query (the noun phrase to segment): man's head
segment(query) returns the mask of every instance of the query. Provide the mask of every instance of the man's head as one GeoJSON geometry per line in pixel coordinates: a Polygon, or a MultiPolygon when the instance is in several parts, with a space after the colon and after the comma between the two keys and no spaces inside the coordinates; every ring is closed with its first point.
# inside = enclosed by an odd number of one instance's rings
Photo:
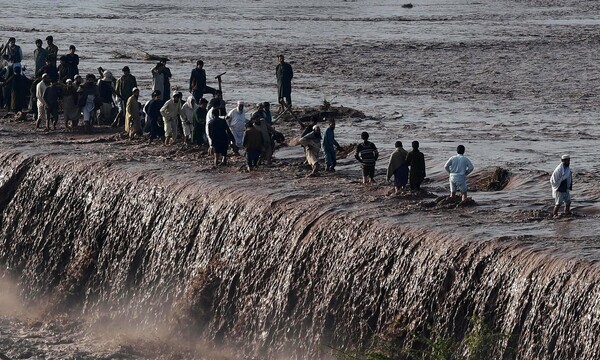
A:
{"type": "Polygon", "coordinates": [[[48,45],[53,44],[53,36],[47,36],[46,39],[48,45]]]}
{"type": "Polygon", "coordinates": [[[204,99],[206,98],[201,98],[199,103],[201,108],[207,109],[206,108],[208,104],[208,100],[204,99]]]}
{"type": "Polygon", "coordinates": [[[166,65],[169,60],[168,58],[161,58],[160,60],[160,64],[161,63],[166,66],[166,65]]]}
{"type": "Polygon", "coordinates": [[[419,146],[420,145],[418,141],[413,141],[412,144],[411,143],[413,149],[418,150],[419,146]]]}
{"type": "Polygon", "coordinates": [[[284,55],[280,54],[279,56],[278,54],[278,60],[280,64],[284,63],[285,57],[284,59],[284,55]]]}
{"type": "Polygon", "coordinates": [[[367,141],[369,139],[369,135],[368,132],[362,132],[361,135],[361,139],[365,141],[367,141]]]}
{"type": "Polygon", "coordinates": [[[73,54],[75,53],[76,49],[77,48],[73,45],[70,45],[69,48],[70,53],[73,54]]]}
{"type": "Polygon", "coordinates": [[[198,60],[196,64],[196,68],[198,69],[202,69],[204,64],[202,60],[198,60]]]}
{"type": "Polygon", "coordinates": [[[82,79],[81,75],[77,74],[74,77],[74,81],[78,84],[80,84],[81,83],[83,79],[82,79]]]}
{"type": "Polygon", "coordinates": [[[465,147],[462,145],[458,145],[457,148],[457,153],[461,155],[464,155],[465,151],[465,147]]]}
{"type": "Polygon", "coordinates": [[[135,86],[132,90],[132,95],[136,97],[137,99],[139,96],[140,92],[138,88],[136,87],[135,86]]]}
{"type": "Polygon", "coordinates": [[[244,107],[244,103],[242,101],[238,101],[237,103],[237,107],[238,111],[242,111],[244,107]]]}
{"type": "Polygon", "coordinates": [[[151,95],[152,98],[155,99],[159,99],[161,95],[161,91],[159,90],[154,90],[151,95]]]}
{"type": "Polygon", "coordinates": [[[22,70],[20,66],[15,66],[13,71],[14,71],[15,74],[21,74],[21,70],[22,70]]]}
{"type": "Polygon", "coordinates": [[[65,64],[67,59],[66,58],[64,55],[60,57],[59,60],[60,64],[64,64],[63,65],[65,64]]]}
{"type": "Polygon", "coordinates": [[[265,110],[270,111],[270,103],[268,102],[263,102],[263,106],[265,110]]]}
{"type": "Polygon", "coordinates": [[[564,167],[569,167],[570,165],[570,155],[566,154],[561,156],[561,161],[564,167]]]}
{"type": "Polygon", "coordinates": [[[48,74],[44,73],[42,76],[42,81],[47,84],[51,83],[50,82],[50,78],[48,74]]]}
{"type": "Polygon", "coordinates": [[[216,90],[214,96],[214,98],[221,99],[222,99],[222,97],[223,95],[221,90],[216,90]]]}
{"type": "Polygon", "coordinates": [[[10,37],[8,41],[9,46],[14,46],[16,42],[16,39],[14,37],[10,37]]]}
{"type": "Polygon", "coordinates": [[[35,42],[35,44],[37,48],[41,48],[43,44],[43,41],[41,39],[37,39],[35,42]]]}
{"type": "Polygon", "coordinates": [[[130,68],[128,66],[124,66],[122,69],[123,74],[125,75],[129,75],[130,73],[130,68]]]}
{"type": "Polygon", "coordinates": [[[218,119],[220,112],[219,108],[214,107],[211,111],[213,116],[218,119]]]}
{"type": "Polygon", "coordinates": [[[178,91],[174,91],[172,97],[175,103],[178,103],[181,99],[182,97],[182,93],[178,91]]]}
{"type": "Polygon", "coordinates": [[[95,75],[90,73],[86,75],[86,83],[93,83],[97,80],[96,79],[95,75]]]}
{"type": "Polygon", "coordinates": [[[314,131],[312,132],[319,133],[320,133],[320,127],[318,125],[314,125],[312,130],[314,131]]]}
{"type": "Polygon", "coordinates": [[[403,146],[402,142],[400,141],[396,141],[395,144],[395,148],[402,148],[403,146]]]}
{"type": "Polygon", "coordinates": [[[333,130],[334,128],[335,130],[335,120],[333,119],[329,119],[328,122],[329,128],[333,130]]]}

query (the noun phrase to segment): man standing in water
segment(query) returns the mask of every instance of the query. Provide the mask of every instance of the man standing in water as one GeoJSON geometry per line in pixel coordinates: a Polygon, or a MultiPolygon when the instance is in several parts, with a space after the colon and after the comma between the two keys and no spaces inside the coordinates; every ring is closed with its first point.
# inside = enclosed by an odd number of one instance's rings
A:
{"type": "Polygon", "coordinates": [[[408,182],[408,172],[409,174],[408,166],[406,162],[407,152],[403,147],[402,141],[395,141],[395,151],[391,154],[388,165],[387,176],[387,181],[389,181],[393,174],[394,178],[395,192],[396,194],[400,192],[400,190],[404,189],[408,182]]]}
{"type": "Polygon", "coordinates": [[[276,67],[276,73],[278,93],[278,101],[281,106],[280,111],[281,113],[287,109],[291,109],[292,104],[291,95],[291,81],[293,77],[293,73],[292,66],[284,61],[284,56],[279,54],[278,59],[279,63],[276,67]]]}
{"type": "Polygon", "coordinates": [[[47,36],[46,39],[47,43],[47,47],[46,49],[48,57],[55,66],[57,64],[56,63],[58,55],[58,47],[54,44],[53,40],[53,36],[47,36]]]}
{"type": "Polygon", "coordinates": [[[449,175],[450,191],[452,199],[456,196],[456,190],[460,191],[463,202],[467,200],[467,175],[471,173],[474,168],[470,160],[464,155],[465,148],[462,144],[457,147],[457,155],[451,157],[445,164],[444,168],[449,175]]]}
{"type": "Polygon", "coordinates": [[[119,100],[117,104],[118,106],[118,113],[113,122],[112,127],[118,127],[122,123],[125,117],[125,109],[127,101],[132,94],[133,93],[133,89],[137,87],[137,81],[135,76],[131,75],[130,68],[126,66],[122,68],[123,75],[116,81],[115,91],[119,100]]]}
{"type": "Polygon", "coordinates": [[[571,200],[569,191],[572,190],[572,172],[570,168],[570,155],[562,155],[561,162],[555,169],[550,179],[550,183],[552,187],[552,193],[555,200],[555,204],[552,215],[557,218],[559,207],[564,203],[565,205],[565,215],[569,215],[571,214],[570,210],[571,200]]]}
{"type": "Polygon", "coordinates": [[[419,151],[419,145],[420,145],[418,141],[412,141],[412,148],[414,149],[407,154],[406,163],[410,168],[410,172],[409,179],[411,191],[420,191],[420,186],[426,176],[426,167],[423,153],[419,151]]]}
{"type": "Polygon", "coordinates": [[[177,125],[179,121],[179,117],[181,114],[181,103],[182,93],[177,91],[173,93],[172,99],[166,101],[160,110],[160,112],[163,117],[163,121],[165,136],[165,145],[174,144],[177,138],[177,125]]]}
{"type": "Polygon", "coordinates": [[[335,172],[336,160],[336,149],[341,151],[342,149],[339,144],[335,139],[334,131],[335,129],[335,120],[330,119],[328,123],[328,128],[324,131],[323,145],[323,149],[325,154],[326,162],[326,171],[331,172],[335,172]]]}
{"type": "Polygon", "coordinates": [[[189,82],[189,89],[197,103],[199,104],[201,99],[205,93],[209,93],[214,96],[216,90],[214,88],[206,86],[206,73],[203,67],[204,64],[202,60],[198,60],[196,64],[196,68],[192,70],[189,82]]]}

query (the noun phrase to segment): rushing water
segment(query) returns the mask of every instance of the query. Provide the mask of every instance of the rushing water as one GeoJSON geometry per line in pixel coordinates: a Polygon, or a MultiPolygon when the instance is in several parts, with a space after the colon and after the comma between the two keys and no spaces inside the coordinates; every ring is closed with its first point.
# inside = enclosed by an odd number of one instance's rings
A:
{"type": "MultiPolygon", "coordinates": [[[[172,84],[184,89],[196,59],[203,58],[209,77],[225,71],[223,87],[228,102],[275,100],[274,71],[276,54],[284,53],[295,69],[293,100],[298,106],[319,104],[323,98],[366,112],[370,117],[339,122],[336,133],[341,143],[357,142],[359,132],[368,130],[386,159],[395,140],[420,140],[428,164],[429,190],[441,195],[448,190],[443,165],[458,143],[465,144],[479,174],[501,165],[511,171],[511,182],[500,192],[469,192],[480,206],[465,212],[421,211],[379,194],[372,194],[352,182],[305,183],[284,172],[257,180],[235,174],[224,179],[184,164],[166,165],[160,157],[124,159],[131,148],[123,144],[82,143],[38,136],[32,145],[5,123],[0,126],[2,150],[0,263],[21,283],[27,300],[54,295],[60,304],[74,302],[78,312],[88,314],[108,313],[142,322],[151,317],[171,320],[173,308],[182,309],[202,338],[259,356],[323,356],[321,345],[344,347],[367,345],[376,335],[393,334],[401,344],[425,326],[440,327],[447,336],[464,337],[468,315],[486,314],[500,332],[510,335],[502,354],[511,358],[508,348],[517,348],[519,358],[599,358],[599,207],[598,163],[600,144],[597,50],[600,42],[599,5],[589,1],[413,1],[414,9],[402,8],[403,1],[255,1],[219,2],[99,1],[26,1],[1,5],[9,15],[0,22],[0,38],[15,36],[25,52],[25,65],[32,66],[33,41],[51,34],[62,52],[75,43],[82,58],[80,71],[87,74],[100,65],[118,74],[122,65],[129,65],[141,84],[143,97],[148,97],[152,62],[143,60],[142,51],[171,58],[172,84]],[[548,178],[562,153],[571,153],[575,178],[573,207],[577,217],[553,221],[539,215],[552,208],[548,178]],[[132,211],[142,219],[143,227],[127,226],[132,211]],[[112,59],[112,50],[129,55],[131,59],[112,59]],[[193,189],[212,190],[211,196],[197,196],[193,189]]],[[[351,159],[339,161],[340,179],[358,177],[356,165],[351,159]]],[[[282,160],[299,158],[300,149],[282,149],[277,155],[282,160]]]]}

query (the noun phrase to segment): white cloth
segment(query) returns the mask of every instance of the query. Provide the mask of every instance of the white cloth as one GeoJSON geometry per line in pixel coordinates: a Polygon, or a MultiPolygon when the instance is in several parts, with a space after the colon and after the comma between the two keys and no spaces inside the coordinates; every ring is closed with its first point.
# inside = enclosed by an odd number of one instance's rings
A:
{"type": "Polygon", "coordinates": [[[449,174],[453,175],[457,175],[465,177],[472,172],[474,168],[472,163],[466,156],[459,154],[451,157],[445,164],[444,168],[449,174]]]}
{"type": "Polygon", "coordinates": [[[45,105],[45,101],[44,100],[43,95],[47,87],[47,85],[43,82],[45,81],[40,81],[36,87],[36,97],[39,105],[40,102],[43,105],[45,105]]]}
{"type": "Polygon", "coordinates": [[[90,94],[91,95],[87,95],[87,98],[82,113],[83,111],[83,118],[84,122],[88,123],[88,122],[92,121],[95,106],[95,102],[94,100],[95,96],[90,94]]]}
{"type": "Polygon", "coordinates": [[[181,111],[181,121],[182,125],[183,133],[186,138],[191,138],[193,123],[193,117],[195,112],[198,107],[195,103],[194,97],[190,95],[187,99],[186,103],[182,106],[181,111]]]}
{"type": "Polygon", "coordinates": [[[206,116],[206,122],[205,129],[205,133],[208,139],[209,146],[212,146],[212,140],[209,135],[210,134],[209,129],[209,125],[215,120],[215,116],[213,114],[211,110],[209,110],[206,116]]]}
{"type": "Polygon", "coordinates": [[[234,137],[236,145],[240,148],[243,148],[243,139],[245,131],[245,127],[246,121],[245,112],[243,109],[240,113],[237,108],[231,110],[228,114],[228,118],[227,122],[230,129],[234,137]]]}
{"type": "Polygon", "coordinates": [[[552,187],[552,195],[556,200],[558,189],[562,181],[566,179],[567,181],[567,194],[572,184],[572,173],[570,167],[564,167],[562,161],[554,170],[550,179],[550,183],[552,187]]]}

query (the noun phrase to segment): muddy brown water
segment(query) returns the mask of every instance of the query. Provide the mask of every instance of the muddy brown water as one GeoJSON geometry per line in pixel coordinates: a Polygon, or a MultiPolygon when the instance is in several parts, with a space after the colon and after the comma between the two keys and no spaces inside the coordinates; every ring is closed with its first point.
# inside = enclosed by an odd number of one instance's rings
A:
{"type": "MultiPolygon", "coordinates": [[[[461,339],[468,331],[468,317],[480,314],[508,337],[496,357],[531,359],[600,358],[597,335],[600,331],[598,161],[599,68],[596,61],[600,32],[599,4],[588,1],[418,1],[408,10],[398,1],[309,1],[294,5],[277,0],[239,1],[235,7],[217,2],[165,4],[160,2],[26,2],[3,5],[11,15],[0,23],[0,38],[15,36],[32,68],[33,40],[52,34],[61,51],[75,43],[81,58],[80,73],[94,72],[98,65],[114,72],[128,64],[142,86],[142,98],[148,98],[152,62],[142,60],[141,50],[171,58],[172,84],[186,90],[189,72],[197,58],[204,59],[209,77],[227,70],[223,86],[228,103],[275,100],[274,74],[275,56],[283,52],[295,68],[293,99],[298,106],[317,106],[323,99],[364,112],[367,117],[339,119],[336,134],[342,144],[355,144],[361,131],[368,130],[381,151],[376,187],[359,184],[359,171],[351,156],[341,160],[336,174],[307,180],[298,146],[278,149],[276,167],[249,174],[239,172],[240,158],[224,169],[211,169],[208,158],[195,151],[127,141],[105,127],[90,135],[32,130],[32,123],[0,123],[1,160],[0,187],[1,223],[0,262],[9,281],[1,284],[3,310],[0,325],[0,352],[15,358],[155,358],[166,356],[189,358],[329,358],[326,345],[342,349],[368,347],[376,336],[388,336],[406,347],[422,328],[439,328],[444,335],[461,339]],[[454,209],[428,205],[448,190],[443,164],[461,142],[476,167],[470,187],[500,166],[510,171],[510,181],[502,192],[471,191],[477,206],[454,209]],[[419,140],[427,162],[429,197],[392,196],[390,185],[383,183],[386,161],[395,140],[419,140]],[[548,179],[561,154],[570,152],[575,175],[573,217],[548,219],[552,204],[548,179]],[[172,342],[174,329],[189,329],[197,337],[185,343],[172,342]],[[130,55],[131,59],[110,59],[113,50],[130,55]]],[[[300,132],[289,124],[280,125],[290,140],[300,132]]]]}

